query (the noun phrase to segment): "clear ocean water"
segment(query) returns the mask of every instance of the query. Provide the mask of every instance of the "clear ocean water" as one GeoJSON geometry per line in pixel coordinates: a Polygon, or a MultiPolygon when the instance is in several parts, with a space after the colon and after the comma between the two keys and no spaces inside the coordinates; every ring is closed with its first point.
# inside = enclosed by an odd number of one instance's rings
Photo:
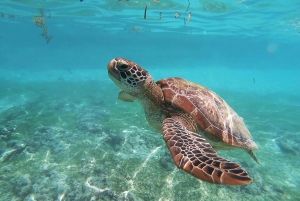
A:
{"type": "Polygon", "coordinates": [[[0,200],[38,200],[169,200],[174,201],[191,200],[300,200],[300,0],[294,0],[188,0],[119,0],[71,0],[1,0],[0,5],[0,177],[0,200]],[[117,99],[119,90],[108,77],[106,67],[109,61],[116,57],[124,57],[137,63],[148,70],[156,80],[176,76],[204,85],[217,93],[243,118],[259,148],[255,153],[261,164],[257,164],[242,150],[219,150],[218,155],[241,164],[253,179],[252,184],[241,186],[227,186],[210,184],[197,179],[176,168],[161,134],[156,131],[146,122],[142,108],[138,103],[126,103],[117,99]],[[146,5],[147,9],[145,20],[144,15],[146,5]]]}

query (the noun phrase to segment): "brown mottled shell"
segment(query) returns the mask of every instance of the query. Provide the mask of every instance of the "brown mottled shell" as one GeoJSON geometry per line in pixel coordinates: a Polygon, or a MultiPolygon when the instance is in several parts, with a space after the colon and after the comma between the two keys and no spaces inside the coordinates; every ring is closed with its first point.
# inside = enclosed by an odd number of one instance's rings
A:
{"type": "Polygon", "coordinates": [[[244,148],[250,150],[257,149],[258,147],[252,139],[252,137],[243,120],[222,98],[212,91],[205,87],[185,80],[181,78],[169,78],[158,81],[157,83],[162,89],[165,100],[165,102],[170,104],[174,107],[181,109],[192,116],[198,125],[198,129],[203,131],[214,139],[214,141],[222,141],[230,145],[244,148]]]}

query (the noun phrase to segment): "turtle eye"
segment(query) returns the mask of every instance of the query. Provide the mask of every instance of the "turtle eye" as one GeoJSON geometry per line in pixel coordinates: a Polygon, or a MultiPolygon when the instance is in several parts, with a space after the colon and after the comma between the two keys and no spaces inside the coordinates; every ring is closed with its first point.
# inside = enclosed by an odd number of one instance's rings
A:
{"type": "Polygon", "coordinates": [[[129,67],[128,64],[120,63],[119,62],[117,66],[118,70],[122,71],[126,71],[129,67]]]}

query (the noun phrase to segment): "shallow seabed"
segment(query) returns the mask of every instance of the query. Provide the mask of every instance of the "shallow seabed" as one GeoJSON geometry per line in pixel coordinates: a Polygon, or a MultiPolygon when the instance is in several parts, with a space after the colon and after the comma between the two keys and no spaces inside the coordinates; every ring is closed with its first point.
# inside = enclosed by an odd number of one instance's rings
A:
{"type": "Polygon", "coordinates": [[[149,126],[144,119],[141,107],[136,103],[124,103],[117,100],[118,89],[106,78],[106,70],[76,71],[71,72],[49,71],[34,73],[36,77],[49,77],[47,82],[38,80],[29,82],[24,82],[11,79],[6,81],[1,81],[1,90],[6,95],[1,97],[1,158],[0,179],[1,189],[0,194],[1,200],[81,200],[218,200],[222,198],[229,200],[254,200],[296,200],[300,195],[298,190],[300,179],[300,173],[298,167],[299,151],[299,126],[291,116],[300,114],[295,109],[299,95],[281,96],[275,93],[266,96],[257,92],[251,92],[251,96],[245,92],[233,92],[231,88],[217,90],[242,115],[260,148],[256,153],[262,165],[256,164],[243,150],[219,151],[220,155],[226,158],[240,163],[254,179],[252,184],[244,186],[226,186],[214,185],[200,181],[176,168],[161,135],[149,126]],[[105,77],[103,80],[93,78],[94,74],[98,77],[105,77]],[[281,97],[279,102],[273,101],[281,97]],[[60,80],[62,73],[65,78],[60,80]]]}
{"type": "Polygon", "coordinates": [[[178,201],[187,200],[231,200],[271,201],[299,200],[300,196],[300,68],[299,64],[300,52],[300,5],[298,1],[249,1],[169,1],[76,1],[13,1],[5,0],[0,3],[0,181],[0,200],[30,201],[51,200],[73,201],[88,200],[162,200],[178,201]],[[108,77],[106,67],[109,61],[116,57],[126,57],[148,70],[156,80],[167,77],[176,76],[204,85],[217,93],[243,118],[259,148],[255,153],[259,161],[259,166],[243,149],[217,151],[219,155],[240,164],[254,180],[251,184],[243,186],[227,186],[210,184],[197,179],[177,169],[161,135],[146,123],[142,107],[136,103],[125,103],[117,99],[119,90],[108,77]],[[148,9],[147,19],[143,19],[146,4],[148,9]],[[173,17],[175,12],[182,13],[178,18],[173,17]],[[192,15],[188,23],[187,18],[190,11],[192,15]]]}

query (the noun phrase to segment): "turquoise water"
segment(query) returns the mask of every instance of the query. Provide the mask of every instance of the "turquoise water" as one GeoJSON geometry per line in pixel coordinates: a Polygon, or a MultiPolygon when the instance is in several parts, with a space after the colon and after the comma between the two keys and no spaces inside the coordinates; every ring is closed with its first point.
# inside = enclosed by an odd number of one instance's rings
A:
{"type": "Polygon", "coordinates": [[[96,1],[89,0],[79,1],[42,1],[28,0],[16,1],[2,0],[0,4],[0,183],[0,200],[176,200],[300,200],[299,184],[300,180],[300,1],[253,1],[249,0],[231,1],[192,0],[188,1],[96,1]],[[261,164],[257,164],[242,150],[221,150],[218,154],[241,165],[254,180],[251,184],[243,186],[223,186],[203,182],[177,169],[161,135],[146,123],[141,106],[136,103],[124,103],[117,99],[119,90],[108,77],[106,67],[109,61],[116,57],[126,57],[147,69],[156,80],[173,76],[178,76],[206,86],[217,93],[243,118],[259,148],[255,153],[261,164]],[[147,4],[147,16],[144,20],[144,11],[147,4]],[[175,12],[181,13],[178,18],[174,18],[175,12]],[[192,13],[188,22],[188,12],[192,13]]]}

